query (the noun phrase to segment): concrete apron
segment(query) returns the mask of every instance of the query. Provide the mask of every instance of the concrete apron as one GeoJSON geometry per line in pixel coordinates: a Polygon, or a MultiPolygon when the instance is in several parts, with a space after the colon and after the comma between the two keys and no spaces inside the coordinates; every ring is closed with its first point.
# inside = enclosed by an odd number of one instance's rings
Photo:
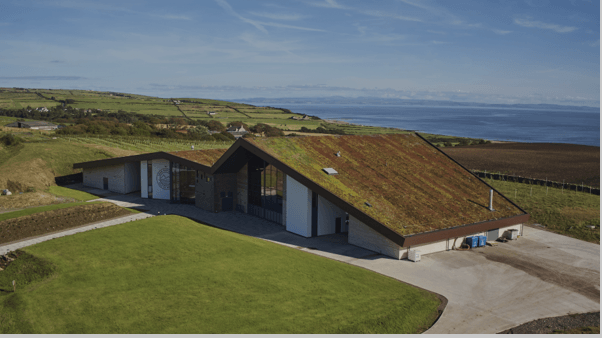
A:
{"type": "Polygon", "coordinates": [[[121,206],[144,209],[146,216],[172,214],[188,217],[213,226],[251,236],[358,266],[443,295],[449,300],[448,304],[439,320],[425,333],[496,333],[536,319],[576,313],[600,311],[599,286],[600,249],[598,245],[528,227],[524,227],[525,235],[516,241],[468,251],[451,251],[422,256],[420,262],[399,261],[347,243],[343,234],[309,238],[305,238],[286,231],[283,226],[255,217],[236,212],[209,213],[191,205],[171,204],[167,201],[143,199],[137,194],[108,196],[95,201],[107,201],[121,206]]]}

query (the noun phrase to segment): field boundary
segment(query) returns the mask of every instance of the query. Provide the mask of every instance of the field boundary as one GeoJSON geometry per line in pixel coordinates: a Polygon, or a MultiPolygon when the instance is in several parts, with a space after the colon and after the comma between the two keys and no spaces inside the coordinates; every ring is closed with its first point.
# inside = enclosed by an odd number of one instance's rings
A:
{"type": "Polygon", "coordinates": [[[483,171],[472,169],[470,171],[480,178],[487,178],[496,180],[507,181],[532,185],[536,185],[556,188],[561,189],[567,189],[568,191],[572,191],[588,193],[596,195],[600,195],[600,188],[594,188],[590,186],[580,185],[533,178],[529,178],[516,175],[510,175],[492,172],[483,171]]]}

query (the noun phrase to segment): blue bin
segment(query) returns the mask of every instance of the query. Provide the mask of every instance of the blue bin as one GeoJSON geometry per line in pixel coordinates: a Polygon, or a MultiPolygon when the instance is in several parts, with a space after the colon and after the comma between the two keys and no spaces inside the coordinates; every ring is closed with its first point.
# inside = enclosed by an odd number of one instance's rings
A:
{"type": "Polygon", "coordinates": [[[486,246],[486,243],[487,237],[483,235],[482,236],[478,236],[479,240],[479,245],[480,247],[485,246],[486,246]]]}
{"type": "Polygon", "coordinates": [[[474,248],[478,246],[478,236],[469,236],[471,237],[466,237],[466,243],[470,248],[474,248]]]}

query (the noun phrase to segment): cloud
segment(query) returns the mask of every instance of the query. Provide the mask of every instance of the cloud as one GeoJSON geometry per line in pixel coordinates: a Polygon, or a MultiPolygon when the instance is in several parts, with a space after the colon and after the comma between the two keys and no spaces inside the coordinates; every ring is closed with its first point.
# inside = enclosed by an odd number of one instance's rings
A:
{"type": "Polygon", "coordinates": [[[18,76],[14,77],[6,76],[0,76],[1,81],[2,80],[33,80],[37,81],[41,80],[60,81],[64,81],[83,80],[88,79],[84,77],[74,76],[18,76]]]}
{"type": "Polygon", "coordinates": [[[554,24],[550,24],[538,21],[532,21],[525,19],[520,19],[516,18],[514,21],[517,25],[530,28],[534,27],[535,28],[547,29],[555,31],[559,33],[566,33],[574,31],[578,29],[577,27],[567,26],[562,26],[554,24]]]}
{"type": "Polygon", "coordinates": [[[303,19],[307,17],[302,15],[296,14],[273,13],[261,12],[249,12],[250,14],[261,17],[275,20],[290,21],[295,21],[303,19]]]}
{"type": "Polygon", "coordinates": [[[393,13],[379,11],[373,10],[363,10],[361,11],[357,11],[359,12],[370,16],[382,18],[390,18],[394,19],[407,21],[422,22],[422,20],[417,18],[400,15],[393,13]]]}
{"type": "Polygon", "coordinates": [[[351,8],[340,4],[335,0],[326,0],[322,2],[308,2],[309,5],[317,7],[329,8],[344,9],[353,9],[351,8]]]}
{"type": "Polygon", "coordinates": [[[496,34],[501,35],[505,35],[511,33],[512,31],[501,30],[497,29],[492,29],[492,31],[496,34]]]}
{"type": "Polygon", "coordinates": [[[595,41],[591,42],[590,41],[589,46],[594,47],[599,47],[600,45],[600,40],[595,41]]]}
{"type": "Polygon", "coordinates": [[[238,18],[243,22],[248,23],[252,25],[259,30],[267,34],[269,33],[264,26],[269,26],[276,27],[293,29],[309,31],[319,31],[324,32],[324,30],[304,27],[295,26],[276,23],[268,22],[262,22],[248,19],[235,12],[231,6],[224,0],[215,0],[223,9],[230,14],[238,18]]]}
{"type": "Polygon", "coordinates": [[[93,11],[96,12],[120,12],[139,15],[144,15],[162,19],[173,20],[191,20],[191,18],[185,15],[165,14],[157,14],[133,10],[128,8],[117,6],[111,4],[99,2],[93,2],[82,0],[73,1],[71,0],[60,0],[58,1],[47,1],[39,2],[40,5],[44,5],[58,7],[93,11]]]}

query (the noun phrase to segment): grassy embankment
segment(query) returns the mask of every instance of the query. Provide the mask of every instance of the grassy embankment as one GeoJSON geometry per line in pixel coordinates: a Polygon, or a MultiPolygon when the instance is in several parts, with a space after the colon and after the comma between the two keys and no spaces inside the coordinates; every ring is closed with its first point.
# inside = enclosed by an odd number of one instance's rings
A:
{"type": "Polygon", "coordinates": [[[370,271],[258,239],[209,227],[178,216],[160,216],[144,220],[91,231],[44,242],[27,248],[28,257],[0,272],[0,289],[9,290],[0,295],[0,332],[5,333],[417,333],[430,326],[436,317],[436,311],[439,301],[434,295],[370,271]],[[17,279],[17,292],[13,294],[10,282],[17,279]]]}
{"type": "Polygon", "coordinates": [[[489,179],[485,179],[485,181],[521,207],[531,215],[531,222],[545,225],[549,230],[583,240],[600,244],[600,196],[581,192],[570,191],[540,186],[489,179]],[[585,225],[596,225],[595,229],[590,229],[585,225]]]}
{"type": "Polygon", "coordinates": [[[101,202],[93,202],[89,203],[83,202],[75,202],[73,203],[68,203],[49,205],[38,207],[34,207],[16,211],[8,212],[0,214],[0,221],[26,216],[43,212],[63,209],[81,205],[88,205],[97,203],[101,202]]]}

